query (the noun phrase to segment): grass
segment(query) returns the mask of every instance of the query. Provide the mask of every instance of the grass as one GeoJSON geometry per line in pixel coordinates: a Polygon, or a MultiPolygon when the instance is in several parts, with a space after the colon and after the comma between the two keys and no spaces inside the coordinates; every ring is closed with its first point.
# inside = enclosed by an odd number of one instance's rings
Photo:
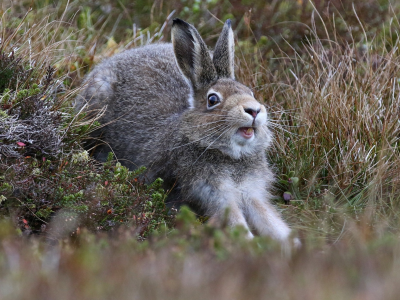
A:
{"type": "Polygon", "coordinates": [[[143,298],[166,299],[234,299],[267,297],[281,299],[396,299],[398,294],[399,238],[399,131],[400,83],[397,76],[400,72],[398,5],[385,1],[361,1],[353,4],[346,1],[270,1],[117,1],[37,1],[33,2],[20,0],[0,4],[0,267],[0,299],[108,299],[143,298]],[[85,74],[99,61],[125,49],[159,41],[169,41],[171,17],[181,17],[196,25],[208,44],[213,46],[221,28],[220,20],[232,19],[236,34],[237,78],[254,90],[256,98],[268,105],[276,142],[268,155],[277,176],[275,190],[276,204],[302,241],[304,247],[290,255],[269,239],[259,237],[250,242],[245,239],[241,229],[214,228],[201,222],[185,208],[177,214],[169,215],[163,201],[167,192],[162,190],[160,180],[148,185],[144,183],[145,170],[127,170],[111,158],[104,164],[96,163],[81,146],[90,133],[100,125],[95,118],[72,111],[71,105],[85,74]]]}

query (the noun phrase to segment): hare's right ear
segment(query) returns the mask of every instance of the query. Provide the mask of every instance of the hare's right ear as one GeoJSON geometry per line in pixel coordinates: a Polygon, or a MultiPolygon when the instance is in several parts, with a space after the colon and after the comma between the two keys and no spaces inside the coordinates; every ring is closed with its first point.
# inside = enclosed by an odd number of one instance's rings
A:
{"type": "Polygon", "coordinates": [[[205,87],[217,80],[217,74],[213,63],[206,45],[197,31],[193,26],[179,19],[174,19],[172,29],[172,41],[177,62],[180,69],[186,78],[190,79],[194,92],[205,87]]]}
{"type": "Polygon", "coordinates": [[[234,70],[234,35],[231,26],[231,21],[228,19],[225,23],[222,31],[215,47],[213,57],[213,62],[217,73],[219,78],[228,78],[235,79],[234,70]]]}

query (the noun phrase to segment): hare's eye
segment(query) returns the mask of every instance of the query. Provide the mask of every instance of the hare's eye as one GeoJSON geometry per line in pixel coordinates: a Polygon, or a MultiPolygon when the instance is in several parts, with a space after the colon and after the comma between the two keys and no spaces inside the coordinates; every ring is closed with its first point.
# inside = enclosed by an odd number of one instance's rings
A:
{"type": "Polygon", "coordinates": [[[210,94],[209,96],[208,94],[208,108],[210,108],[218,104],[219,102],[220,104],[220,100],[218,96],[219,95],[214,94],[210,94]]]}

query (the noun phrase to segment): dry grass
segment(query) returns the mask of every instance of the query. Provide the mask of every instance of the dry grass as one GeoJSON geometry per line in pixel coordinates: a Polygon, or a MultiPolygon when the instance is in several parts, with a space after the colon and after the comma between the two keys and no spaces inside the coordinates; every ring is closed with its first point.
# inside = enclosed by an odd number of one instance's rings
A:
{"type": "MultiPolygon", "coordinates": [[[[399,23],[395,17],[398,9],[385,2],[366,1],[354,4],[318,1],[314,5],[304,1],[254,2],[251,15],[244,1],[232,1],[219,7],[216,2],[183,1],[157,2],[139,1],[132,3],[122,1],[118,4],[62,1],[45,7],[46,1],[38,1],[33,11],[26,15],[27,3],[21,0],[14,3],[1,3],[1,51],[15,49],[16,55],[24,58],[25,67],[33,69],[31,79],[42,78],[48,65],[56,66],[58,79],[63,88],[58,98],[65,113],[71,113],[67,108],[84,74],[99,60],[124,49],[151,42],[168,40],[170,13],[176,8],[175,14],[196,24],[208,43],[212,44],[220,27],[213,15],[222,19],[232,17],[237,30],[237,75],[240,80],[254,89],[256,96],[269,106],[272,126],[275,132],[275,147],[270,153],[270,160],[278,175],[276,188],[277,204],[303,242],[303,248],[289,256],[270,240],[257,237],[252,243],[245,240],[240,230],[215,229],[199,223],[185,210],[178,216],[176,229],[158,227],[158,232],[142,243],[136,240],[134,227],[121,228],[111,233],[90,233],[82,229],[70,239],[61,239],[51,245],[42,237],[22,238],[15,233],[15,215],[3,217],[0,229],[0,299],[129,299],[133,298],[168,299],[396,299],[399,292],[397,268],[399,264],[399,188],[400,86],[399,23]],[[282,193],[291,193],[291,202],[283,204],[282,193]],[[108,5],[114,9],[107,15],[108,5]]],[[[4,184],[7,178],[1,173],[0,183],[4,184]]],[[[5,204],[0,197],[0,208],[5,204]]]]}
{"type": "Polygon", "coordinates": [[[71,244],[51,248],[36,240],[28,242],[19,239],[2,238],[0,295],[2,299],[198,299],[328,299],[396,299],[399,292],[398,282],[399,250],[398,238],[390,233],[378,238],[365,238],[361,229],[352,228],[351,238],[342,238],[336,244],[317,249],[306,249],[309,244],[290,258],[283,256],[278,247],[273,247],[269,241],[259,245],[236,239],[227,239],[216,233],[208,235],[202,234],[202,238],[189,237],[180,232],[178,236],[156,238],[145,244],[139,244],[135,239],[123,237],[115,238],[94,236],[82,234],[79,245],[75,247],[71,244]]]}

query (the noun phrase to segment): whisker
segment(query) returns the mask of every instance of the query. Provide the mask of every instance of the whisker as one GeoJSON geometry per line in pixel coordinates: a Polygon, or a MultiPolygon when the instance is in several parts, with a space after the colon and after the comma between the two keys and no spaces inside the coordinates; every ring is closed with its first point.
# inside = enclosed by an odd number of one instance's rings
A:
{"type": "Polygon", "coordinates": [[[212,114],[199,112],[195,112],[191,114],[194,115],[201,115],[210,116],[214,116],[212,117],[217,116],[231,118],[233,119],[233,117],[228,115],[212,114]]]}
{"type": "Polygon", "coordinates": [[[212,143],[211,142],[207,148],[206,146],[206,148],[193,163],[192,165],[194,165],[200,158],[211,146],[213,144],[224,134],[232,128],[233,127],[229,127],[221,133],[212,143]]]}
{"type": "Polygon", "coordinates": [[[205,132],[204,130],[204,133],[214,130],[218,131],[216,130],[220,129],[220,127],[225,126],[227,125],[225,124],[221,124],[219,125],[218,125],[209,129],[208,128],[205,132]]]}
{"type": "MultiPolygon", "coordinates": [[[[191,142],[181,145],[168,149],[169,151],[172,150],[186,146],[197,142],[207,138],[207,137],[211,136],[220,130],[214,130],[214,132],[212,132],[212,133],[201,138],[191,142]]],[[[222,130],[226,130],[224,129],[226,128],[222,129],[222,130]]],[[[228,128],[228,126],[225,127],[228,128]]]]}
{"type": "Polygon", "coordinates": [[[288,120],[280,119],[274,119],[268,118],[269,121],[280,122],[288,122],[288,120]]]}
{"type": "Polygon", "coordinates": [[[294,109],[279,110],[270,109],[270,114],[283,113],[285,113],[293,111],[297,111],[300,109],[298,108],[292,108],[294,109]]]}
{"type": "Polygon", "coordinates": [[[301,126],[293,126],[281,124],[273,123],[274,122],[269,122],[269,124],[267,124],[275,128],[284,128],[282,127],[297,128],[301,126]]]}
{"type": "Polygon", "coordinates": [[[295,125],[291,126],[291,125],[278,124],[271,122],[270,121],[270,125],[275,127],[276,128],[280,128],[284,127],[289,128],[298,128],[306,126],[305,124],[301,125],[295,125]]]}
{"type": "Polygon", "coordinates": [[[188,127],[186,128],[192,128],[201,127],[217,123],[222,122],[231,122],[227,120],[219,120],[217,121],[211,122],[203,124],[196,125],[188,127]]]}
{"type": "Polygon", "coordinates": [[[277,124],[274,124],[270,123],[267,125],[272,125],[271,127],[275,129],[277,129],[285,132],[289,134],[290,135],[299,136],[298,134],[294,133],[283,128],[281,127],[283,126],[277,126],[277,124]]]}

